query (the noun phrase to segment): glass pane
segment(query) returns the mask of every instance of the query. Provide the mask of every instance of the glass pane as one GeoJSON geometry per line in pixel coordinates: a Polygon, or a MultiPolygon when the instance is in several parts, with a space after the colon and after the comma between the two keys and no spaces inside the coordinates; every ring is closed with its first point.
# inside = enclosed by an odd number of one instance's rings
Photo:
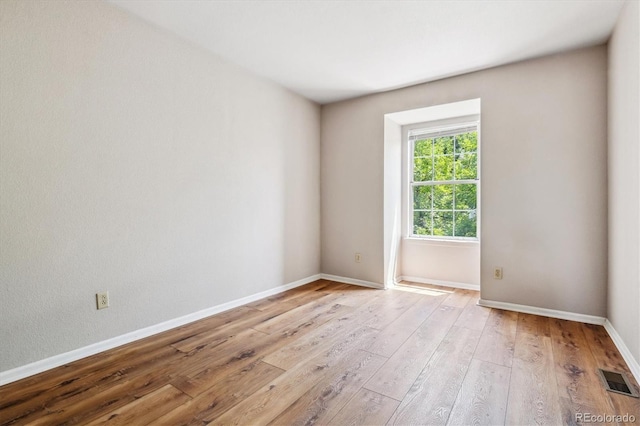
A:
{"type": "Polygon", "coordinates": [[[432,186],[417,186],[413,188],[413,208],[417,210],[422,209],[432,209],[432,186]]]}
{"type": "Polygon", "coordinates": [[[433,211],[433,235],[440,236],[453,236],[453,212],[433,211]]]}
{"type": "Polygon", "coordinates": [[[476,179],[477,175],[477,154],[457,154],[455,161],[455,180],[472,179],[476,179]]]}
{"type": "Polygon", "coordinates": [[[429,211],[414,211],[413,235],[432,235],[432,231],[431,212],[429,211]]]}
{"type": "Polygon", "coordinates": [[[439,137],[434,139],[433,151],[435,155],[452,155],[454,152],[454,136],[448,136],[444,137],[439,137]]]}
{"type": "Polygon", "coordinates": [[[471,211],[456,211],[455,218],[455,236],[462,237],[476,237],[476,214],[475,210],[471,211]]]}
{"type": "Polygon", "coordinates": [[[470,132],[457,135],[455,143],[456,153],[477,153],[477,132],[470,132]]]}
{"type": "Polygon", "coordinates": [[[432,156],[432,149],[433,139],[426,139],[424,140],[419,140],[415,141],[414,146],[414,157],[423,156],[432,156]]]}
{"type": "Polygon", "coordinates": [[[455,186],[455,210],[475,210],[477,203],[476,190],[477,186],[474,184],[459,184],[455,186]]]}
{"type": "Polygon", "coordinates": [[[434,180],[453,180],[454,155],[447,155],[445,156],[434,156],[434,180]]]}
{"type": "Polygon", "coordinates": [[[453,210],[453,185],[433,185],[433,208],[439,210],[453,210]]]}
{"type": "Polygon", "coordinates": [[[426,158],[414,158],[414,181],[423,181],[432,180],[433,176],[433,162],[431,157],[426,158]]]}

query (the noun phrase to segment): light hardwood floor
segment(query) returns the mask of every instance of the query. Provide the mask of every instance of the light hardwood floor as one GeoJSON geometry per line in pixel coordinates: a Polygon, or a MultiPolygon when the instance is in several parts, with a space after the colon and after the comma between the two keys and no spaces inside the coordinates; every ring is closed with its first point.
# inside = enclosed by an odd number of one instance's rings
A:
{"type": "Polygon", "coordinates": [[[110,351],[104,352],[0,388],[0,425],[73,424],[172,425],[189,424],[298,425],[473,424],[576,424],[576,413],[634,415],[636,425],[640,424],[640,400],[604,391],[595,370],[599,367],[631,373],[603,327],[476,306],[478,292],[408,284],[386,291],[363,288],[321,280],[110,351]]]}

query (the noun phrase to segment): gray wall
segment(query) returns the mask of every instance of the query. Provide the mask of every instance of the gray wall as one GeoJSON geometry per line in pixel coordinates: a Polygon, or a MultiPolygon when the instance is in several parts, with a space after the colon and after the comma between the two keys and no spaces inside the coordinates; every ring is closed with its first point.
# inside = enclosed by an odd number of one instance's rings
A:
{"type": "Polygon", "coordinates": [[[636,361],[640,363],[640,125],[640,4],[636,1],[628,1],[622,11],[609,45],[609,270],[608,293],[608,318],[631,352],[636,361]]]}
{"type": "Polygon", "coordinates": [[[640,360],[640,199],[638,134],[638,2],[627,2],[611,44],[609,90],[609,201],[611,233],[607,250],[607,49],[601,46],[516,64],[334,104],[320,107],[101,2],[0,1],[0,372],[316,274],[320,272],[383,284],[386,252],[383,231],[384,181],[384,114],[474,98],[482,98],[482,298],[602,316],[607,313],[607,251],[610,261],[608,316],[635,356],[640,360]],[[95,311],[95,292],[108,289],[113,305],[107,310],[95,311]],[[492,280],[493,266],[504,267],[504,280],[492,280]],[[362,263],[354,263],[354,252],[363,253],[362,263]]]}
{"type": "Polygon", "coordinates": [[[607,47],[599,46],[483,71],[394,91],[323,106],[321,127],[322,269],[325,273],[382,283],[384,279],[383,215],[384,159],[384,114],[475,98],[482,98],[482,203],[481,280],[483,299],[515,303],[599,316],[606,315],[607,243],[607,107],[607,47]],[[492,279],[493,266],[503,266],[504,278],[500,282],[492,279]],[[353,262],[354,252],[362,253],[362,263],[353,262]]]}
{"type": "Polygon", "coordinates": [[[4,1],[0,2],[0,351],[0,372],[319,273],[320,244],[319,163],[320,110],[319,106],[130,16],[115,7],[102,2],[4,1]],[[109,290],[112,307],[99,311],[95,310],[95,292],[109,290]]]}

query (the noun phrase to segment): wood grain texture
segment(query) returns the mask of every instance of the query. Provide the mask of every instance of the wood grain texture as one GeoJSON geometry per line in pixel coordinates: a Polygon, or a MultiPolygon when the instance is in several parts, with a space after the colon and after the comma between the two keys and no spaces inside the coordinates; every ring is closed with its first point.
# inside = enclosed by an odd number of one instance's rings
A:
{"type": "Polygon", "coordinates": [[[386,295],[386,291],[382,290],[368,288],[350,285],[342,285],[341,287],[336,289],[334,293],[340,295],[340,304],[343,305],[358,308],[378,297],[382,297],[386,295]]]}
{"type": "Polygon", "coordinates": [[[119,409],[112,411],[97,419],[89,423],[90,426],[105,425],[130,425],[134,423],[147,424],[155,420],[160,416],[176,407],[181,405],[190,400],[191,398],[171,385],[169,384],[151,393],[146,395],[119,409]]]}
{"type": "Polygon", "coordinates": [[[362,386],[385,362],[385,358],[364,351],[354,352],[354,357],[343,358],[335,368],[336,373],[332,375],[327,374],[325,378],[298,399],[272,421],[272,425],[301,425],[324,424],[335,416],[338,412],[354,395],[362,386]]]}
{"type": "Polygon", "coordinates": [[[313,283],[107,351],[0,388],[0,425],[109,423],[138,425],[271,424],[301,425],[324,424],[430,424],[461,423],[576,424],[576,413],[609,414],[634,414],[640,419],[638,400],[605,391],[594,372],[599,367],[628,372],[626,364],[602,327],[477,307],[478,292],[432,286],[406,284],[384,291],[320,280],[313,283]]]}
{"type": "Polygon", "coordinates": [[[247,307],[260,310],[271,309],[283,303],[286,303],[291,306],[300,306],[322,295],[321,291],[331,286],[331,282],[324,280],[319,280],[312,283],[289,290],[271,296],[245,305],[247,307]]]}
{"type": "Polygon", "coordinates": [[[470,364],[447,424],[454,425],[491,425],[504,424],[508,398],[509,388],[510,368],[484,361],[473,359],[470,364]]]}
{"type": "Polygon", "coordinates": [[[0,387],[0,413],[5,414],[9,408],[21,411],[21,404],[32,406],[46,402],[51,402],[51,393],[64,394],[80,394],[89,387],[93,387],[97,382],[104,384],[111,376],[114,380],[124,376],[122,363],[126,362],[126,372],[135,369],[137,365],[152,363],[157,359],[164,356],[167,352],[176,353],[176,351],[166,346],[185,338],[196,335],[205,330],[212,329],[237,320],[253,310],[246,307],[239,307],[144,339],[104,352],[79,360],[73,363],[56,368],[54,374],[46,372],[21,380],[19,387],[9,386],[0,387]],[[119,374],[113,374],[115,370],[119,374]]]}
{"type": "Polygon", "coordinates": [[[455,307],[462,309],[466,307],[468,303],[471,299],[474,293],[473,291],[467,290],[457,290],[453,292],[443,300],[442,304],[455,307]]]}
{"type": "Polygon", "coordinates": [[[517,313],[517,334],[521,337],[530,337],[534,338],[541,337],[551,337],[550,330],[550,318],[522,313],[517,313]]]}
{"type": "Polygon", "coordinates": [[[372,378],[366,383],[365,388],[401,401],[443,339],[460,314],[461,309],[441,305],[407,340],[372,378]]]}
{"type": "Polygon", "coordinates": [[[327,294],[313,301],[315,303],[308,303],[283,312],[282,314],[261,322],[251,327],[257,330],[268,334],[272,334],[277,332],[281,332],[291,326],[292,322],[304,322],[316,319],[324,313],[327,320],[331,317],[326,317],[326,312],[330,311],[337,314],[342,306],[336,303],[340,296],[327,294]]]}
{"type": "Polygon", "coordinates": [[[248,329],[240,332],[224,343],[213,347],[206,346],[200,346],[197,350],[189,352],[179,361],[184,363],[182,370],[182,374],[190,377],[197,372],[207,368],[224,366],[232,368],[239,368],[245,364],[252,361],[260,354],[265,352],[274,345],[283,345],[284,343],[275,336],[267,335],[252,329],[248,329]]]}
{"type": "Polygon", "coordinates": [[[373,329],[363,326],[359,326],[357,321],[360,316],[369,315],[369,312],[365,310],[357,310],[338,317],[335,321],[331,321],[322,325],[315,330],[303,336],[298,336],[296,341],[277,351],[273,352],[265,358],[265,362],[284,369],[288,369],[303,361],[312,358],[320,353],[329,349],[335,345],[350,340],[359,339],[360,334],[370,334],[373,329]]]}
{"type": "MultiPolygon", "coordinates": [[[[251,395],[258,390],[281,375],[284,371],[260,361],[256,361],[239,370],[232,373],[219,380],[215,380],[204,382],[195,382],[195,393],[192,387],[187,386],[187,390],[197,395],[191,400],[177,407],[163,416],[157,419],[156,424],[165,425],[194,424],[202,424],[206,421],[215,419],[223,413],[251,395]]],[[[180,388],[179,383],[175,386],[180,388]]]]}
{"type": "Polygon", "coordinates": [[[103,388],[97,387],[83,394],[81,399],[69,404],[45,405],[45,412],[32,421],[21,421],[17,424],[41,425],[60,424],[75,424],[84,423],[99,417],[116,409],[127,405],[164,386],[171,378],[153,373],[149,373],[132,379],[119,381],[116,385],[103,388]]]}
{"type": "MultiPolygon", "coordinates": [[[[0,388],[0,419],[4,416],[25,424],[33,419],[72,404],[110,386],[147,372],[156,364],[171,364],[182,358],[181,354],[169,345],[179,340],[196,334],[211,327],[224,325],[246,314],[250,309],[241,307],[197,322],[98,354],[55,369],[56,374],[46,372],[21,381],[18,389],[11,385],[0,388]]],[[[158,377],[164,373],[155,369],[158,377]]]]}
{"type": "Polygon", "coordinates": [[[438,296],[446,298],[451,294],[457,291],[463,291],[461,290],[452,288],[434,284],[418,283],[413,282],[409,281],[403,281],[397,285],[396,288],[401,289],[410,290],[414,290],[422,294],[429,294],[433,296],[437,295],[438,296]]]}
{"type": "Polygon", "coordinates": [[[328,424],[338,426],[361,425],[384,425],[387,421],[398,405],[400,401],[395,400],[365,389],[361,389],[354,397],[328,424]]]}
{"type": "Polygon", "coordinates": [[[471,297],[462,312],[455,325],[459,327],[464,327],[476,330],[483,330],[488,319],[491,310],[492,309],[477,305],[478,297],[471,297]]]}
{"type": "Polygon", "coordinates": [[[410,335],[414,333],[421,324],[435,311],[442,301],[442,298],[434,297],[415,297],[419,300],[396,319],[375,336],[375,340],[367,347],[367,351],[386,357],[391,357],[394,353],[407,339],[410,335]]]}
{"type": "Polygon", "coordinates": [[[366,307],[369,315],[363,315],[359,312],[358,319],[367,319],[361,324],[376,329],[381,330],[394,321],[416,303],[419,298],[412,294],[403,292],[392,292],[391,294],[376,298],[370,303],[366,307]]]}
{"type": "Polygon", "coordinates": [[[465,376],[480,337],[480,331],[461,327],[452,327],[445,337],[443,341],[413,384],[389,422],[389,424],[398,425],[417,424],[444,425],[447,421],[465,376]]]}
{"type": "Polygon", "coordinates": [[[601,382],[596,372],[597,364],[587,343],[580,323],[557,319],[552,319],[551,324],[551,335],[556,377],[561,406],[563,421],[573,421],[578,413],[606,414],[613,412],[613,407],[609,397],[604,390],[601,382]]]}
{"type": "Polygon", "coordinates": [[[170,372],[171,368],[163,365],[173,365],[183,355],[171,347],[167,347],[161,352],[154,352],[154,356],[138,358],[122,362],[116,370],[105,372],[96,377],[87,377],[78,381],[76,387],[61,393],[56,393],[45,403],[18,416],[14,420],[19,424],[45,424],[59,422],[68,422],[73,423],[82,418],[94,418],[114,409],[127,404],[133,400],[155,390],[168,383],[171,377],[170,372]],[[163,366],[155,371],[149,367],[158,363],[163,366]],[[134,388],[136,393],[131,393],[134,388]]]}
{"type": "Polygon", "coordinates": [[[349,358],[361,356],[362,351],[354,347],[357,340],[353,340],[348,343],[335,346],[330,350],[292,368],[238,404],[218,418],[213,420],[212,424],[236,424],[240,425],[253,424],[267,424],[295,402],[300,396],[308,391],[328,375],[333,375],[340,372],[342,358],[349,358]]]}
{"type": "Polygon", "coordinates": [[[518,313],[496,309],[492,309],[484,329],[474,357],[476,359],[499,364],[507,367],[511,366],[514,352],[518,313]]]}
{"type": "MultiPolygon", "coordinates": [[[[601,326],[589,324],[581,324],[582,329],[592,354],[596,363],[599,368],[622,373],[626,373],[626,377],[640,396],[640,387],[628,367],[606,330],[601,326]]],[[[609,398],[613,407],[613,413],[626,413],[635,417],[636,422],[619,422],[623,425],[631,425],[640,423],[640,398],[635,398],[610,392],[606,392],[609,398]]]]}
{"type": "Polygon", "coordinates": [[[507,418],[507,424],[525,424],[530,423],[539,425],[562,424],[562,417],[554,368],[554,361],[550,333],[549,322],[547,318],[524,314],[520,313],[518,319],[515,354],[512,367],[507,418]]]}

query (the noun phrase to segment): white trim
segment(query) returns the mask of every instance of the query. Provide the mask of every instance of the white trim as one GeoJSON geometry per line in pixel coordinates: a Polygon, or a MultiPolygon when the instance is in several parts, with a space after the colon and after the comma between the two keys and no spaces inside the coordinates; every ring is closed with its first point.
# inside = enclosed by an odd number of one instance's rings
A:
{"type": "Polygon", "coordinates": [[[338,276],[327,274],[322,273],[319,278],[323,279],[349,284],[372,288],[379,289],[384,289],[384,285],[382,284],[368,281],[350,278],[338,276]]]}
{"type": "Polygon", "coordinates": [[[457,239],[453,239],[445,237],[421,236],[406,236],[402,238],[405,243],[434,246],[441,246],[461,248],[477,248],[480,243],[479,239],[469,237],[468,239],[464,239],[461,237],[457,239]]]}
{"type": "Polygon", "coordinates": [[[141,329],[137,330],[80,348],[37,361],[20,367],[0,372],[0,386],[61,366],[86,357],[111,349],[184,325],[252,302],[267,297],[277,294],[290,289],[316,281],[321,278],[321,273],[306,278],[238,299],[224,303],[141,329]]]}
{"type": "MultiPolygon", "coordinates": [[[[378,289],[383,289],[382,285],[377,283],[327,274],[317,274],[312,276],[268,290],[228,302],[180,317],[73,350],[6,371],[0,372],[0,386],[43,372],[98,353],[202,319],[252,302],[267,297],[322,279],[378,289]]],[[[622,339],[608,319],[600,317],[503,302],[491,301],[480,299],[478,304],[482,306],[588,323],[592,324],[603,325],[617,347],[635,378],[640,384],[640,364],[634,358],[622,339]]],[[[399,276],[400,280],[458,288],[479,290],[477,285],[436,280],[431,280],[415,277],[399,276]]]]}
{"type": "Polygon", "coordinates": [[[409,125],[417,123],[439,121],[443,122],[447,119],[476,115],[480,114],[481,110],[481,98],[475,98],[473,99],[435,105],[414,109],[385,114],[386,117],[401,125],[409,125]]]}
{"type": "Polygon", "coordinates": [[[615,329],[612,323],[606,318],[604,325],[605,330],[606,330],[613,341],[619,352],[620,352],[628,367],[638,383],[640,384],[640,365],[639,361],[634,358],[631,352],[624,342],[622,338],[615,329]]]}
{"type": "Polygon", "coordinates": [[[480,114],[475,114],[469,121],[461,120],[458,118],[444,120],[445,122],[451,120],[455,122],[449,124],[433,125],[434,121],[429,121],[415,125],[410,125],[411,129],[408,129],[408,141],[412,142],[416,140],[431,139],[446,136],[453,136],[473,131],[477,131],[477,127],[480,120],[480,114]]]}
{"type": "Polygon", "coordinates": [[[409,281],[422,284],[429,284],[462,289],[480,291],[480,286],[476,284],[465,283],[448,281],[429,279],[419,277],[405,276],[400,276],[398,281],[409,281]]]}
{"type": "Polygon", "coordinates": [[[518,304],[480,299],[478,305],[486,307],[494,308],[542,316],[580,322],[598,325],[604,325],[606,320],[604,317],[569,312],[518,304]]]}

